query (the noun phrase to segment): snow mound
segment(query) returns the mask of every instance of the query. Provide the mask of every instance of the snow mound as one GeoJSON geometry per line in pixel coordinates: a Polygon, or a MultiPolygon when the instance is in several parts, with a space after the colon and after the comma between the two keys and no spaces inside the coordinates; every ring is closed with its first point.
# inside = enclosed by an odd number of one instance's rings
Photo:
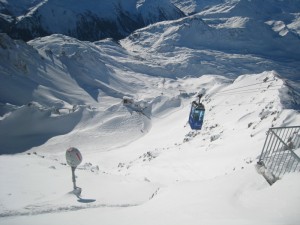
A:
{"type": "Polygon", "coordinates": [[[80,119],[82,115],[82,109],[77,108],[68,110],[68,114],[63,114],[54,108],[51,109],[42,107],[39,104],[31,103],[26,106],[19,107],[5,116],[0,122],[1,131],[0,132],[1,137],[0,146],[0,154],[11,154],[21,152],[32,147],[41,145],[49,139],[54,136],[65,134],[73,130],[73,129],[80,119]],[[19,140],[15,142],[11,140],[19,140]]]}

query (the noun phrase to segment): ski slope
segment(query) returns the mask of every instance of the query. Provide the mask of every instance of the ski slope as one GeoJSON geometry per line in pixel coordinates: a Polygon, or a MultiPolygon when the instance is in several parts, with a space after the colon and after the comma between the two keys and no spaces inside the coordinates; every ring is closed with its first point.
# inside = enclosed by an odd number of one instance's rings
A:
{"type": "MultiPolygon", "coordinates": [[[[160,95],[155,97],[154,93],[149,93],[147,97],[152,100],[152,113],[147,116],[134,111],[119,103],[104,110],[93,109],[93,117],[90,117],[90,109],[84,108],[64,116],[72,118],[76,112],[81,111],[81,116],[77,125],[69,133],[51,138],[43,144],[18,155],[4,155],[0,157],[2,190],[1,195],[1,224],[52,224],[56,222],[67,224],[88,224],[104,223],[109,224],[197,224],[201,221],[210,224],[267,224],[282,223],[297,224],[299,220],[298,207],[299,174],[289,174],[271,187],[254,169],[261,150],[267,129],[271,126],[287,126],[299,123],[299,112],[288,108],[294,103],[290,100],[288,84],[276,72],[265,72],[261,74],[243,75],[234,80],[219,76],[203,76],[199,78],[188,78],[175,81],[166,81],[160,95]],[[203,131],[191,131],[187,123],[187,117],[193,96],[201,87],[207,90],[203,101],[207,110],[203,131]],[[80,200],[70,193],[72,189],[70,168],[66,165],[64,152],[69,146],[76,146],[81,150],[84,160],[77,170],[77,183],[83,190],[80,200]],[[191,91],[184,94],[174,90],[178,88],[191,91]],[[133,135],[135,129],[141,129],[138,136],[133,135]],[[143,124],[143,128],[137,126],[137,120],[143,124]],[[105,123],[99,122],[100,118],[109,121],[105,123]],[[122,142],[122,136],[127,137],[127,142],[122,142]],[[103,111],[108,114],[103,117],[103,111]]],[[[41,125],[40,130],[48,129],[44,122],[45,118],[32,114],[32,118],[41,125]]]]}

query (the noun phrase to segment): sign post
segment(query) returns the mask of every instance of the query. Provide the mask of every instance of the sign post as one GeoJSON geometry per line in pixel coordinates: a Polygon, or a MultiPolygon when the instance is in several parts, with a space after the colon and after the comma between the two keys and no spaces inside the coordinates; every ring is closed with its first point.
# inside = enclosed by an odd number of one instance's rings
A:
{"type": "Polygon", "coordinates": [[[81,192],[81,188],[76,186],[76,179],[75,172],[76,168],[82,161],[82,156],[80,152],[77,148],[72,147],[68,149],[67,148],[66,155],[66,160],[68,164],[71,168],[72,173],[73,191],[73,192],[76,196],[80,196],[81,192]]]}

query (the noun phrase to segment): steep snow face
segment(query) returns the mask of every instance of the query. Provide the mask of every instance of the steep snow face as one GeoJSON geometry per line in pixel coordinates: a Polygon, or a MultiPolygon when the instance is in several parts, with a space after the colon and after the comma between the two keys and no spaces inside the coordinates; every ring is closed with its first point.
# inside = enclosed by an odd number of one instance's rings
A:
{"type": "Polygon", "coordinates": [[[18,17],[18,16],[26,14],[30,9],[31,8],[39,4],[45,0],[0,0],[0,13],[7,14],[11,16],[18,17]]]}
{"type": "MultiPolygon", "coordinates": [[[[59,60],[52,54],[51,50],[44,51],[44,55],[39,54],[37,50],[22,41],[14,41],[6,35],[1,35],[1,45],[0,52],[2,60],[1,63],[1,82],[3,86],[1,89],[1,102],[17,105],[21,105],[29,103],[31,101],[36,101],[42,104],[57,104],[63,106],[59,101],[69,99],[69,94],[74,95],[78,95],[78,89],[73,87],[76,84],[69,74],[65,72],[63,66],[59,64],[59,60]],[[68,89],[70,92],[66,94],[65,86],[66,82],[70,85],[68,89]]],[[[73,104],[79,104],[84,101],[87,101],[86,97],[89,98],[86,94],[82,94],[73,104]]]]}
{"type": "MultiPolygon", "coordinates": [[[[1,77],[4,86],[1,94],[2,102],[8,101],[12,104],[20,105],[26,104],[31,100],[40,102],[43,104],[49,102],[53,104],[62,100],[68,104],[81,104],[85,102],[95,103],[100,101],[102,94],[109,95],[120,99],[125,95],[134,96],[138,88],[147,91],[146,84],[139,81],[139,76],[145,76],[138,72],[150,67],[150,65],[143,65],[139,60],[129,55],[116,43],[110,40],[99,42],[94,44],[89,42],[81,42],[76,39],[60,35],[55,35],[30,41],[31,46],[22,41],[14,41],[6,35],[1,35],[1,45],[0,52],[2,60],[1,65],[2,70],[1,77]],[[20,88],[20,92],[5,87],[10,86],[20,88]],[[133,82],[137,85],[133,88],[127,85],[133,82]],[[131,68],[136,68],[136,74],[131,72],[131,68]],[[64,91],[66,82],[70,86],[64,91]],[[26,85],[27,88],[21,89],[21,85],[26,85]],[[75,88],[74,85],[81,87],[81,89],[75,88]],[[10,94],[15,91],[15,95],[10,94]],[[78,96],[73,98],[70,96],[78,96]]],[[[164,69],[157,68],[158,72],[162,72],[164,69]]],[[[149,71],[150,76],[154,71],[149,71]]],[[[150,87],[153,82],[149,82],[150,87]]]]}
{"type": "Polygon", "coordinates": [[[8,8],[13,6],[13,2],[3,3],[3,14],[13,17],[16,17],[16,21],[11,21],[11,30],[2,30],[14,37],[21,38],[25,40],[29,40],[37,37],[55,33],[59,33],[75,37],[84,40],[97,40],[109,37],[119,39],[129,34],[136,29],[158,21],[165,20],[176,19],[185,15],[168,0],[159,3],[151,1],[136,2],[138,0],[132,0],[122,1],[118,0],[108,1],[96,1],[92,0],[81,2],[65,1],[51,0],[47,0],[42,2],[31,2],[30,6],[24,3],[22,6],[24,13],[5,11],[5,7],[8,8]]]}
{"type": "Polygon", "coordinates": [[[189,15],[202,11],[214,5],[224,3],[224,0],[172,0],[172,3],[178,7],[180,9],[186,14],[189,15]]]}
{"type": "Polygon", "coordinates": [[[184,13],[174,6],[170,5],[170,1],[168,0],[151,0],[153,1],[147,0],[139,0],[137,4],[137,10],[141,16],[144,22],[144,24],[151,24],[159,21],[168,20],[172,20],[177,19],[184,16],[184,13]]]}

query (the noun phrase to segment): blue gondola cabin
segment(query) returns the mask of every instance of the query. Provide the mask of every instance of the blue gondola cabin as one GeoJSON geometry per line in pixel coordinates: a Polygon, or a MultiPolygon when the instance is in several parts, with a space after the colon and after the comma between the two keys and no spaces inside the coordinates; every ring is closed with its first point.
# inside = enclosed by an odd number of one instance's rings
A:
{"type": "Polygon", "coordinates": [[[196,130],[201,130],[203,122],[205,112],[205,108],[203,104],[199,102],[200,103],[198,103],[194,101],[193,100],[192,104],[189,117],[189,122],[191,129],[196,130]]]}

